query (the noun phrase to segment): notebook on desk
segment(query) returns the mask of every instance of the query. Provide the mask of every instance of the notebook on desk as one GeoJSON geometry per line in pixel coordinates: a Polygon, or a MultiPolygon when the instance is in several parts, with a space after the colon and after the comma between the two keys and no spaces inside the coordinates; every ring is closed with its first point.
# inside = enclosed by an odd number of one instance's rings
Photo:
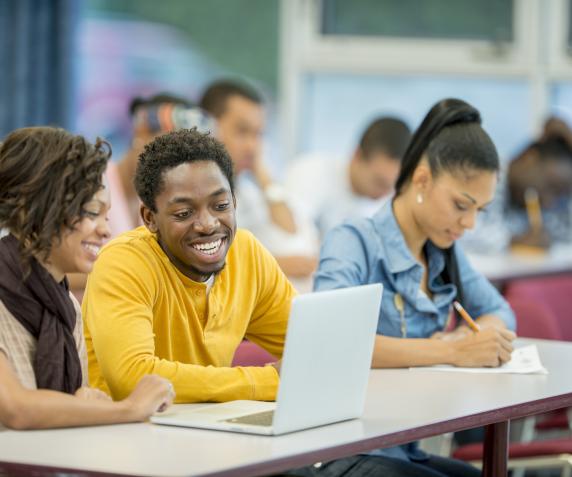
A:
{"type": "Polygon", "coordinates": [[[277,435],[359,417],[363,411],[382,295],[382,284],[375,284],[296,296],[292,303],[281,369],[281,378],[276,402],[236,401],[180,411],[175,409],[164,414],[151,416],[151,422],[159,424],[268,435],[277,435]]]}

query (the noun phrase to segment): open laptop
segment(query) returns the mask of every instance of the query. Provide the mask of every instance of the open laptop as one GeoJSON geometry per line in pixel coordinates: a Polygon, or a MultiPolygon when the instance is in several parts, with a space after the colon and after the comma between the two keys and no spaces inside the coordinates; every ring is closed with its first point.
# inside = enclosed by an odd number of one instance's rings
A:
{"type": "Polygon", "coordinates": [[[183,410],[174,409],[164,414],[151,416],[151,421],[160,424],[269,435],[277,435],[359,417],[363,411],[381,301],[382,284],[375,284],[295,296],[292,303],[281,369],[281,378],[276,402],[236,401],[183,410]]]}

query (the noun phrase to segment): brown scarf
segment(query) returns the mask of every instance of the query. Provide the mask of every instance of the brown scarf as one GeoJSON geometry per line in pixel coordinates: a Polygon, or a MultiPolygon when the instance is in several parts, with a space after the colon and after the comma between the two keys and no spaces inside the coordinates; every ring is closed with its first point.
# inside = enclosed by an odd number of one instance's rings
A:
{"type": "Polygon", "coordinates": [[[77,318],[73,303],[69,296],[67,280],[57,283],[49,272],[35,259],[30,260],[31,272],[24,280],[18,241],[11,233],[0,240],[0,299],[10,312],[37,341],[36,353],[32,363],[38,388],[57,390],[72,394],[82,385],[82,374],[80,361],[73,333],[77,318]]]}

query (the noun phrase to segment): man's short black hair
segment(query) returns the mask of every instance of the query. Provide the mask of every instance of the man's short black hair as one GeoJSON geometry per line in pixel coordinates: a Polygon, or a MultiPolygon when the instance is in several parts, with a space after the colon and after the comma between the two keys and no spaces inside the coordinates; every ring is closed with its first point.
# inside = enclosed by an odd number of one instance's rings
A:
{"type": "Polygon", "coordinates": [[[401,160],[408,146],[411,139],[411,132],[406,123],[399,119],[394,117],[380,117],[371,122],[361,137],[359,145],[362,158],[367,160],[373,153],[384,153],[389,157],[397,160],[401,160]]]}
{"type": "Polygon", "coordinates": [[[129,103],[129,112],[130,116],[134,116],[136,112],[139,108],[157,106],[167,103],[182,106],[189,108],[194,106],[193,102],[190,101],[183,97],[164,92],[148,97],[136,97],[129,103]]]}
{"type": "Polygon", "coordinates": [[[216,163],[229,182],[232,194],[234,195],[234,182],[232,162],[225,148],[220,142],[209,135],[198,132],[196,128],[191,129],[182,129],[159,136],[146,146],[143,153],[139,157],[134,180],[134,184],[138,195],[145,206],[156,213],[156,196],[161,193],[163,185],[163,173],[182,164],[203,161],[212,161],[216,163]]]}
{"type": "Polygon", "coordinates": [[[204,92],[198,105],[216,118],[219,118],[224,112],[226,108],[228,99],[233,96],[238,96],[260,105],[263,104],[263,98],[255,89],[245,83],[234,80],[221,80],[211,84],[204,92]]]}

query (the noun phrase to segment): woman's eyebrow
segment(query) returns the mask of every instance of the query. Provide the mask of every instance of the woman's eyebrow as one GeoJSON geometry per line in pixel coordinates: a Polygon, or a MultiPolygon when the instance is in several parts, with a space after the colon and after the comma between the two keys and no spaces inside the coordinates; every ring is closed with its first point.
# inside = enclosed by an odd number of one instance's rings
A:
{"type": "Polygon", "coordinates": [[[86,205],[84,206],[92,205],[96,205],[98,204],[104,206],[108,203],[99,199],[93,199],[84,204],[86,205]]]}

